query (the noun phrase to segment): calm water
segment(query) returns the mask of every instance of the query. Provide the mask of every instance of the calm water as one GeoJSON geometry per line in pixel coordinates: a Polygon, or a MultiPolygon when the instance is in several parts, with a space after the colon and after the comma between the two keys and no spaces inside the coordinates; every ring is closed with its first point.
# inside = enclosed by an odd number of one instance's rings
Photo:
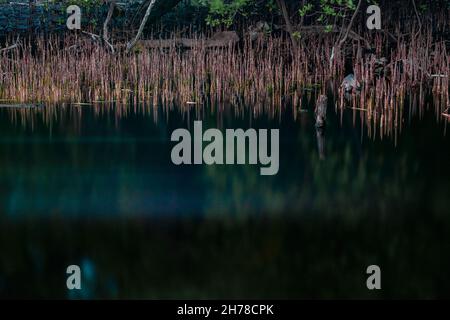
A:
{"type": "Polygon", "coordinates": [[[422,115],[405,114],[402,131],[391,137],[370,137],[357,112],[345,110],[342,120],[330,109],[328,125],[323,138],[324,153],[320,156],[311,111],[303,113],[295,121],[289,109],[273,116],[225,113],[164,111],[142,110],[82,106],[42,110],[15,111],[0,108],[0,297],[101,298],[379,298],[450,297],[450,144],[445,121],[437,121],[434,111],[424,111],[422,115]],[[171,163],[171,132],[178,127],[192,128],[195,119],[203,119],[203,128],[280,128],[280,170],[276,176],[259,176],[259,166],[176,166],[171,163]],[[71,264],[81,265],[83,272],[83,290],[73,294],[65,289],[65,268],[71,264]],[[366,289],[366,266],[378,264],[382,270],[382,291],[371,292],[366,289]]]}

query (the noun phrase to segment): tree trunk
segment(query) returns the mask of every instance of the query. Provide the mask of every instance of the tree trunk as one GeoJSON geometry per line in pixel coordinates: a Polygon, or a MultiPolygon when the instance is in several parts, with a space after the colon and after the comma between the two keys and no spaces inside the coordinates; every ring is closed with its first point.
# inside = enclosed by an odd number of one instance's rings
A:
{"type": "Polygon", "coordinates": [[[141,36],[147,21],[149,17],[154,5],[156,1],[157,0],[151,0],[148,6],[144,17],[142,21],[141,22],[139,29],[134,39],[127,44],[127,52],[130,52],[133,47],[134,47],[141,36]]]}
{"type": "Polygon", "coordinates": [[[285,1],[286,0],[276,0],[277,4],[281,11],[284,20],[286,25],[286,29],[288,32],[290,36],[294,49],[298,46],[297,40],[295,37],[294,31],[289,15],[285,1]]]}

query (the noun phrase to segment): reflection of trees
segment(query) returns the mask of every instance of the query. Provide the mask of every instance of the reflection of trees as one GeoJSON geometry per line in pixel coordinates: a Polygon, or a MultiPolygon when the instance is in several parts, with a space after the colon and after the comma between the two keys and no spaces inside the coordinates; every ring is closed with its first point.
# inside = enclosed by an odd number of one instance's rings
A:
{"type": "MultiPolygon", "coordinates": [[[[442,137],[434,123],[420,122],[399,139],[396,149],[390,141],[361,142],[358,129],[345,122],[340,130],[332,121],[327,130],[326,161],[319,161],[314,130],[291,130],[282,137],[279,175],[261,178],[258,166],[227,166],[203,167],[203,187],[206,191],[205,208],[206,215],[187,218],[110,217],[103,220],[85,213],[82,219],[69,219],[62,215],[12,217],[4,214],[5,207],[1,207],[0,224],[0,297],[67,297],[63,277],[66,266],[75,263],[86,264],[93,270],[87,292],[80,297],[168,298],[370,298],[374,295],[365,288],[365,268],[370,264],[379,263],[383,272],[383,291],[375,293],[387,298],[417,298],[448,297],[450,283],[449,278],[435,270],[449,270],[450,262],[447,253],[450,249],[448,208],[450,187],[447,172],[441,170],[450,162],[449,141],[442,137]]],[[[96,193],[108,183],[117,186],[117,197],[96,200],[116,204],[129,200],[137,206],[147,194],[133,196],[127,186],[150,187],[149,177],[139,177],[139,165],[159,164],[155,152],[149,157],[140,158],[147,146],[132,144],[121,147],[122,159],[111,145],[93,145],[99,152],[79,146],[51,148],[42,143],[16,144],[1,140],[0,165],[1,206],[16,186],[35,191],[24,195],[37,194],[33,187],[47,185],[62,195],[73,193],[75,199],[55,198],[55,203],[75,202],[85,190],[87,199],[102,196],[96,193]],[[107,170],[126,160],[130,162],[130,167],[125,167],[110,180],[92,177],[88,184],[82,176],[66,181],[58,177],[66,172],[55,169],[67,163],[81,170],[107,170]]],[[[5,133],[2,137],[21,138],[19,134],[2,121],[0,128],[5,133]]],[[[67,135],[79,136],[78,128],[63,128],[67,135]]],[[[169,190],[174,185],[164,185],[166,178],[157,180],[161,190],[169,190]]],[[[125,205],[118,211],[125,212],[136,208],[125,205]]],[[[33,138],[40,139],[38,127],[33,138]]],[[[114,135],[105,129],[104,135],[114,135]]]]}
{"type": "Polygon", "coordinates": [[[208,193],[207,205],[209,212],[238,215],[259,212],[275,214],[282,212],[289,212],[293,214],[306,214],[312,212],[344,214],[361,214],[368,211],[382,213],[386,213],[394,207],[413,207],[418,198],[413,194],[422,188],[422,182],[415,177],[418,171],[416,155],[401,151],[397,152],[389,142],[376,142],[361,146],[360,140],[349,140],[348,137],[338,131],[329,132],[329,138],[324,148],[328,158],[321,162],[314,139],[310,134],[303,132],[297,136],[297,142],[281,145],[280,164],[280,173],[274,177],[261,177],[257,168],[249,166],[213,166],[205,169],[205,182],[208,193]]]}

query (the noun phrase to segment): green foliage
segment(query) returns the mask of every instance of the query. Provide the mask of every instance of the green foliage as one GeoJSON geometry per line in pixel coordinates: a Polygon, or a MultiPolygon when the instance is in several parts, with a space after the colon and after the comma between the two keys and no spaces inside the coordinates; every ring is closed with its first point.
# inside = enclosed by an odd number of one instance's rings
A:
{"type": "Polygon", "coordinates": [[[299,9],[299,13],[302,17],[306,15],[308,13],[312,11],[313,7],[314,6],[310,3],[307,4],[306,4],[301,8],[299,9]]]}
{"type": "Polygon", "coordinates": [[[301,38],[301,33],[298,31],[296,31],[292,33],[292,35],[296,40],[297,38],[297,40],[301,38]]]}
{"type": "Polygon", "coordinates": [[[194,6],[205,7],[209,9],[209,13],[206,19],[207,24],[214,27],[220,25],[224,25],[229,28],[233,23],[235,18],[238,14],[245,16],[247,13],[245,9],[251,1],[249,0],[233,0],[229,1],[225,0],[192,0],[194,6]]]}
{"type": "MultiPolygon", "coordinates": [[[[325,25],[325,32],[331,32],[333,28],[333,25],[335,25],[339,19],[343,19],[354,12],[356,9],[356,5],[354,0],[321,0],[316,2],[316,4],[308,3],[302,6],[298,11],[299,15],[302,17],[315,17],[315,22],[320,24],[325,25]]],[[[368,4],[369,3],[374,1],[366,0],[368,4]]]]}

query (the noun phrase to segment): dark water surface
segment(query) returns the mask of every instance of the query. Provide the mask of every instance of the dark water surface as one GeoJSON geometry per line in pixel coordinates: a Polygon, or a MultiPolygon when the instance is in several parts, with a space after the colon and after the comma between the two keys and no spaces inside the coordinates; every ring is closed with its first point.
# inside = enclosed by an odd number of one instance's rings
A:
{"type": "Polygon", "coordinates": [[[81,298],[410,298],[450,297],[450,139],[446,134],[446,122],[437,119],[433,111],[424,111],[422,116],[405,115],[402,130],[394,137],[369,137],[357,111],[345,110],[342,120],[331,110],[324,138],[324,160],[320,159],[311,111],[302,114],[295,121],[290,110],[274,116],[237,116],[231,111],[220,114],[207,112],[183,114],[178,111],[118,112],[118,107],[108,108],[83,106],[58,108],[53,112],[38,110],[17,111],[0,109],[0,297],[81,298]],[[280,128],[280,170],[276,176],[259,176],[259,166],[176,166],[172,164],[170,135],[175,128],[192,128],[194,119],[203,119],[203,128],[280,128]],[[65,268],[71,264],[79,264],[83,271],[83,289],[77,293],[67,291],[65,268]],[[372,264],[380,265],[382,272],[382,291],[369,291],[366,287],[366,267],[372,264]]]}

